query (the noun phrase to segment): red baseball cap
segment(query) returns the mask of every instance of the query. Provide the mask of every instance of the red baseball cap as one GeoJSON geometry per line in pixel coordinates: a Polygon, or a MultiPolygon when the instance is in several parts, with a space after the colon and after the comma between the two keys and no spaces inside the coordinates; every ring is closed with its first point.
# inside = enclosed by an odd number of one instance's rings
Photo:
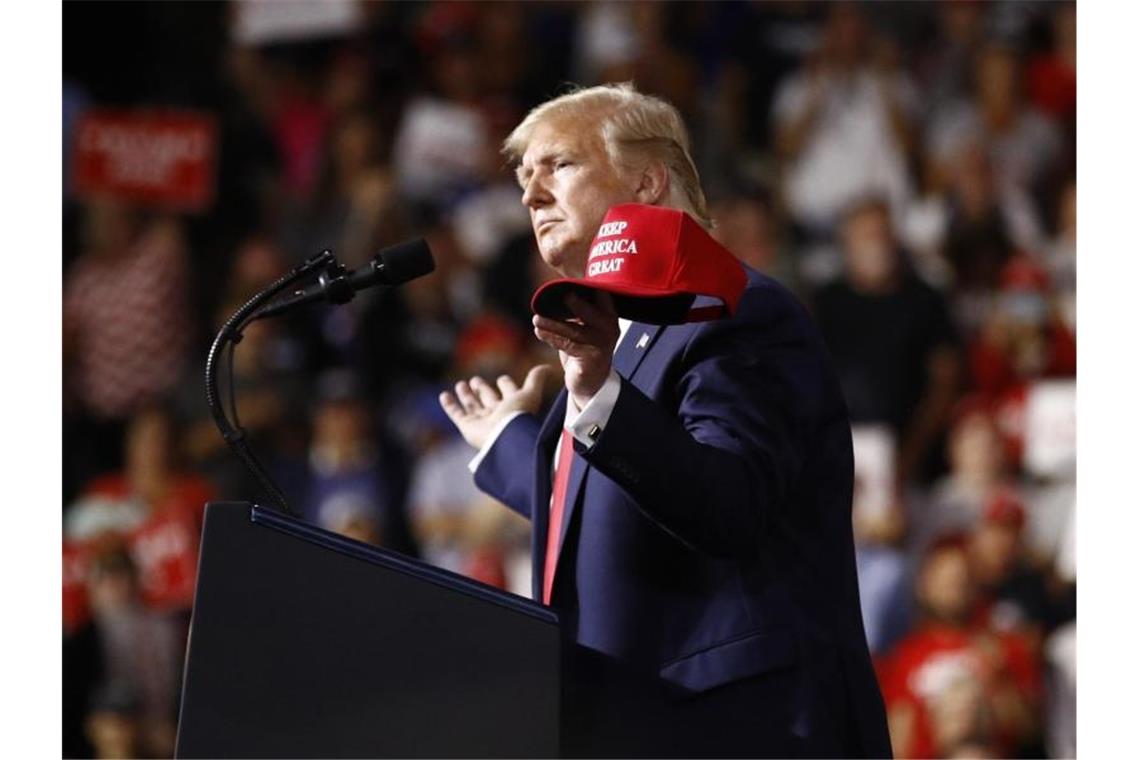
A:
{"type": "Polygon", "coordinates": [[[565,304],[565,297],[571,292],[578,292],[589,300],[597,289],[612,294],[618,316],[636,321],[654,324],[675,324],[720,318],[733,313],[746,286],[747,276],[741,263],[689,215],[677,209],[631,203],[616,205],[609,209],[591,245],[585,277],[557,279],[544,284],[534,294],[531,304],[534,313],[562,320],[573,316],[565,304]],[[691,308],[697,296],[710,296],[720,300],[722,305],[691,308]]]}
{"type": "Polygon", "coordinates": [[[999,276],[1000,290],[1004,292],[1026,292],[1047,293],[1050,289],[1050,279],[1048,273],[1030,259],[1027,255],[1022,254],[1014,257],[1002,268],[999,276]]]}
{"type": "Polygon", "coordinates": [[[986,502],[982,516],[985,521],[1003,524],[1019,529],[1024,525],[1026,517],[1025,507],[1015,493],[1007,489],[1001,489],[986,502]]]}

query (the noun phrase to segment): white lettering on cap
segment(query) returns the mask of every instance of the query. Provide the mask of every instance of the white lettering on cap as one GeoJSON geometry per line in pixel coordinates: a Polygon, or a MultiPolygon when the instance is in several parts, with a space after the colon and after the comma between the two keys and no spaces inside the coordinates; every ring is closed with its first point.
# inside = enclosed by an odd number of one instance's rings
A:
{"type": "Polygon", "coordinates": [[[638,253],[635,239],[622,238],[617,240],[604,240],[593,245],[588,258],[591,259],[602,256],[621,254],[634,254],[638,253]]]}
{"type": "Polygon", "coordinates": [[[619,272],[625,259],[623,258],[615,258],[606,260],[593,262],[589,264],[587,272],[587,277],[592,277],[604,274],[619,272]]]}
{"type": "Polygon", "coordinates": [[[628,223],[624,221],[616,221],[603,224],[599,229],[599,233],[595,236],[598,238],[608,237],[621,234],[628,225],[628,223]]]}

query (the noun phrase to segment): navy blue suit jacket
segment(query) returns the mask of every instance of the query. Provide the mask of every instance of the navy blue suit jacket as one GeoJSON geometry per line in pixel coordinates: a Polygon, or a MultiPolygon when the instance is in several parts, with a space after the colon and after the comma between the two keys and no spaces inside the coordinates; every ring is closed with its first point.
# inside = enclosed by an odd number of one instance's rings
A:
{"type": "MultiPolygon", "coordinates": [[[[773,697],[784,701],[789,732],[805,740],[805,753],[887,756],[890,751],[881,696],[872,670],[860,613],[851,524],[852,446],[847,410],[824,344],[810,316],[787,288],[753,270],[734,316],[718,321],[666,327],[632,323],[614,357],[623,386],[608,424],[590,448],[576,442],[552,599],[569,637],[695,694],[784,671],[793,674],[773,697]]],[[[548,526],[552,458],[565,413],[565,389],[543,422],[533,415],[519,415],[502,432],[474,473],[477,486],[533,521],[534,598],[540,598],[548,526]]]]}

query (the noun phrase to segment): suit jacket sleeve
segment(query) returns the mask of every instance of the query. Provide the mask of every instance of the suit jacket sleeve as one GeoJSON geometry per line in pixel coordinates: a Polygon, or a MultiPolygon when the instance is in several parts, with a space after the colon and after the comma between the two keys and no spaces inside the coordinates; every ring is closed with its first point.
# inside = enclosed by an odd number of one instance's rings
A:
{"type": "Polygon", "coordinates": [[[820,400],[826,397],[822,348],[806,328],[806,318],[791,317],[763,325],[735,322],[711,323],[697,330],[682,353],[677,373],[658,403],[624,378],[612,416],[592,447],[577,448],[587,461],[621,486],[649,518],[689,546],[716,557],[748,557],[756,554],[762,533],[774,514],[786,506],[792,486],[801,471],[810,429],[819,422],[820,400]]]}
{"type": "Polygon", "coordinates": [[[520,414],[507,424],[484,455],[474,473],[474,479],[477,487],[525,517],[530,518],[534,486],[534,470],[533,466],[540,428],[539,420],[533,414],[520,414]]]}

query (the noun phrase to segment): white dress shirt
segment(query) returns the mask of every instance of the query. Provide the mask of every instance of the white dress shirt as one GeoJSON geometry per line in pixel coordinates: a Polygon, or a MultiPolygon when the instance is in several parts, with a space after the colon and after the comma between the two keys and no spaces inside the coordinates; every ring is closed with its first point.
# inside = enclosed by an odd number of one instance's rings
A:
{"type": "MultiPolygon", "coordinates": [[[[570,431],[574,438],[587,446],[592,446],[600,432],[606,426],[618,399],[620,388],[620,377],[612,366],[609,375],[601,387],[587,403],[585,407],[579,410],[572,396],[568,396],[564,424],[564,428],[570,431]]],[[[474,473],[503,430],[523,411],[516,411],[499,422],[484,445],[468,464],[468,469],[474,473]]],[[[615,352],[627,335],[631,320],[619,319],[620,336],[615,346],[615,352]]],[[[557,461],[561,444],[561,437],[552,458],[552,468],[557,461]]]]}

